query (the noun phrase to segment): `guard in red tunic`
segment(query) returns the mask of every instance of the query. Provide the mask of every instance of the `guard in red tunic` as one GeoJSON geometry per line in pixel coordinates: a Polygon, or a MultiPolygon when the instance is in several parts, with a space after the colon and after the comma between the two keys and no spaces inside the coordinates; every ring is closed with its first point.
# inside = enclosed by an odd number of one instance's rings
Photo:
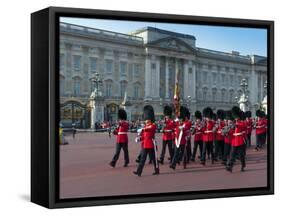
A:
{"type": "Polygon", "coordinates": [[[240,157],[241,165],[241,171],[244,171],[245,166],[246,168],[245,157],[245,141],[246,125],[244,121],[242,120],[241,119],[241,113],[242,115],[240,108],[236,106],[235,105],[232,109],[232,114],[235,120],[234,121],[234,129],[233,138],[231,143],[231,147],[230,158],[227,164],[226,169],[227,171],[232,172],[232,167],[233,169],[234,162],[238,155],[240,157]]]}
{"type": "Polygon", "coordinates": [[[266,141],[267,122],[267,121],[265,117],[265,113],[263,111],[259,110],[257,110],[256,113],[257,118],[255,127],[256,129],[256,148],[255,148],[257,151],[261,149],[265,143],[266,141]]]}
{"type": "Polygon", "coordinates": [[[171,118],[172,112],[172,108],[169,106],[165,106],[164,109],[164,126],[162,130],[163,133],[162,138],[162,149],[159,162],[162,164],[164,163],[164,159],[166,150],[166,146],[168,146],[169,154],[170,158],[173,158],[173,136],[175,125],[174,121],[171,118]]]}
{"type": "Polygon", "coordinates": [[[183,162],[184,168],[186,168],[187,158],[187,150],[186,146],[189,133],[191,126],[191,122],[186,120],[187,116],[189,112],[187,108],[183,107],[180,107],[180,115],[176,121],[176,123],[174,135],[175,139],[175,147],[174,155],[172,159],[172,164],[171,162],[170,168],[174,169],[175,171],[176,165],[176,164],[180,162],[181,158],[183,158],[183,162]]]}
{"type": "Polygon", "coordinates": [[[246,131],[247,137],[247,147],[250,147],[251,145],[251,136],[253,128],[253,121],[251,117],[252,115],[251,116],[251,111],[246,111],[245,116],[246,114],[246,123],[247,127],[246,131]]]}
{"type": "Polygon", "coordinates": [[[213,115],[213,112],[211,108],[209,107],[208,107],[203,110],[203,116],[205,117],[203,125],[203,149],[201,161],[201,164],[205,165],[206,161],[206,155],[207,151],[209,151],[211,155],[211,159],[213,164],[214,162],[214,157],[213,146],[215,127],[215,122],[211,119],[213,115]]]}
{"type": "Polygon", "coordinates": [[[193,161],[195,161],[197,150],[197,149],[199,145],[200,159],[202,155],[203,141],[203,137],[202,139],[203,132],[202,115],[200,111],[197,111],[195,112],[195,116],[196,120],[195,121],[193,133],[194,137],[194,144],[193,151],[191,159],[193,161]]]}
{"type": "Polygon", "coordinates": [[[234,128],[234,124],[231,110],[227,110],[229,111],[226,111],[226,115],[225,124],[224,128],[222,130],[222,134],[224,137],[224,145],[223,160],[222,164],[226,165],[227,164],[227,160],[229,159],[231,147],[231,143],[233,138],[234,128]]]}
{"type": "Polygon", "coordinates": [[[224,110],[218,110],[217,113],[216,129],[215,144],[215,160],[220,159],[222,159],[224,150],[224,136],[222,134],[222,130],[225,126],[224,117],[225,119],[225,114],[224,110]]]}
{"type": "Polygon", "coordinates": [[[129,127],[129,123],[126,121],[127,117],[126,111],[123,109],[119,109],[118,113],[119,123],[118,121],[118,126],[113,132],[114,135],[116,135],[116,151],[111,162],[110,161],[110,166],[115,167],[117,161],[119,157],[121,149],[123,149],[124,153],[124,158],[125,164],[124,162],[124,167],[127,167],[129,163],[128,143],[128,137],[127,135],[129,127]]]}
{"type": "Polygon", "coordinates": [[[157,148],[155,140],[155,135],[157,127],[156,126],[154,122],[155,120],[153,107],[147,104],[144,108],[144,115],[145,125],[143,129],[142,130],[142,135],[140,138],[143,143],[143,147],[142,150],[140,163],[138,165],[137,170],[133,172],[136,175],[141,176],[145,163],[147,156],[147,154],[149,154],[151,159],[152,159],[154,166],[154,171],[153,175],[158,175],[159,173],[159,168],[157,158],[157,148]]]}

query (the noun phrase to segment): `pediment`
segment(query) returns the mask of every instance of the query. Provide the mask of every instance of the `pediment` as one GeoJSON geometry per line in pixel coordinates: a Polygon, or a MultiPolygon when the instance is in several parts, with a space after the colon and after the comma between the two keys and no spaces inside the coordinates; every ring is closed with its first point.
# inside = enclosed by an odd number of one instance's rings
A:
{"type": "Polygon", "coordinates": [[[155,47],[163,48],[172,50],[177,51],[185,52],[190,53],[194,53],[195,51],[195,49],[193,47],[182,40],[177,38],[172,37],[168,37],[166,38],[160,39],[156,41],[151,42],[150,45],[154,46],[155,47]]]}

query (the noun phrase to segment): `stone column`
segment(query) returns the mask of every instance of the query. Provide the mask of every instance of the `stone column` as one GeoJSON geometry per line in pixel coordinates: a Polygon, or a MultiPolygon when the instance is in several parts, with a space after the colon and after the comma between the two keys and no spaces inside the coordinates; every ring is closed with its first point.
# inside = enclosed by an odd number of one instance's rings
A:
{"type": "Polygon", "coordinates": [[[257,100],[258,88],[257,90],[258,86],[258,77],[256,72],[255,65],[252,64],[251,69],[251,73],[249,81],[250,82],[249,84],[250,94],[249,96],[251,108],[250,109],[253,113],[255,110],[255,105],[258,101],[257,100]]]}
{"type": "Polygon", "coordinates": [[[187,61],[188,60],[184,60],[184,90],[183,88],[184,92],[184,99],[187,99],[187,96],[191,95],[190,94],[190,90],[189,86],[190,80],[188,68],[189,70],[189,67],[187,61]]]}
{"type": "Polygon", "coordinates": [[[155,85],[155,95],[153,95],[157,98],[161,97],[160,96],[160,58],[158,55],[156,58],[156,66],[155,83],[152,83],[152,85],[155,85]]]}
{"type": "Polygon", "coordinates": [[[191,88],[192,86],[191,91],[191,96],[193,100],[196,100],[196,66],[195,61],[190,61],[192,69],[192,76],[191,80],[192,84],[191,88]]]}
{"type": "Polygon", "coordinates": [[[71,78],[72,70],[72,44],[70,43],[65,43],[66,54],[65,55],[66,60],[65,81],[65,92],[68,93],[72,93],[72,76],[71,78]]]}
{"type": "Polygon", "coordinates": [[[165,98],[168,99],[169,99],[170,95],[169,94],[169,59],[166,55],[165,62],[165,98]]]}
{"type": "Polygon", "coordinates": [[[146,55],[145,60],[145,97],[146,99],[151,98],[151,60],[151,56],[147,55],[146,55]]]}

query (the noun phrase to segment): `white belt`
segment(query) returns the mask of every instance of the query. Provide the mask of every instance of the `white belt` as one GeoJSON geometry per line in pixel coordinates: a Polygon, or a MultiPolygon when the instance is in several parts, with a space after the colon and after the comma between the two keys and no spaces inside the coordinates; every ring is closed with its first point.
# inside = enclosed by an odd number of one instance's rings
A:
{"type": "Polygon", "coordinates": [[[208,131],[204,131],[204,133],[213,133],[215,131],[210,130],[208,131]]]}
{"type": "Polygon", "coordinates": [[[172,130],[164,130],[164,132],[172,132],[172,130]]]}
{"type": "Polygon", "coordinates": [[[118,132],[118,135],[126,135],[128,133],[126,132],[118,132]]]}
{"type": "Polygon", "coordinates": [[[197,132],[194,134],[202,134],[202,132],[197,132]]]}
{"type": "Polygon", "coordinates": [[[242,132],[238,133],[234,133],[233,136],[237,136],[242,135],[246,132],[242,132]]]}

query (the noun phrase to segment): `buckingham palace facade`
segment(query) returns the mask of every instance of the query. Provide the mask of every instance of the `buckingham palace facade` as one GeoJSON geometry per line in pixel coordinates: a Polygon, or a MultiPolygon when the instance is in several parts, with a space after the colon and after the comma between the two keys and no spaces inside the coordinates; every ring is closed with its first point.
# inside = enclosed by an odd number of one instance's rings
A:
{"type": "Polygon", "coordinates": [[[266,93],[264,85],[267,79],[267,57],[252,55],[242,56],[236,50],[228,53],[196,47],[196,37],[191,35],[178,33],[151,27],[143,28],[127,34],[64,23],[60,23],[60,99],[62,120],[80,120],[83,127],[87,127],[85,123],[89,117],[87,113],[87,105],[95,84],[90,80],[97,72],[102,80],[100,87],[101,95],[103,99],[104,108],[101,120],[116,120],[117,112],[126,94],[126,102],[130,107],[130,120],[141,118],[143,106],[150,103],[155,109],[155,113],[158,118],[163,115],[163,106],[167,104],[171,105],[173,101],[175,82],[175,72],[179,71],[179,82],[181,103],[189,107],[191,111],[200,110],[207,106],[217,109],[229,109],[237,103],[236,99],[241,95],[240,81],[245,78],[248,85],[247,92],[250,110],[254,111],[256,104],[261,102],[266,93]]]}

